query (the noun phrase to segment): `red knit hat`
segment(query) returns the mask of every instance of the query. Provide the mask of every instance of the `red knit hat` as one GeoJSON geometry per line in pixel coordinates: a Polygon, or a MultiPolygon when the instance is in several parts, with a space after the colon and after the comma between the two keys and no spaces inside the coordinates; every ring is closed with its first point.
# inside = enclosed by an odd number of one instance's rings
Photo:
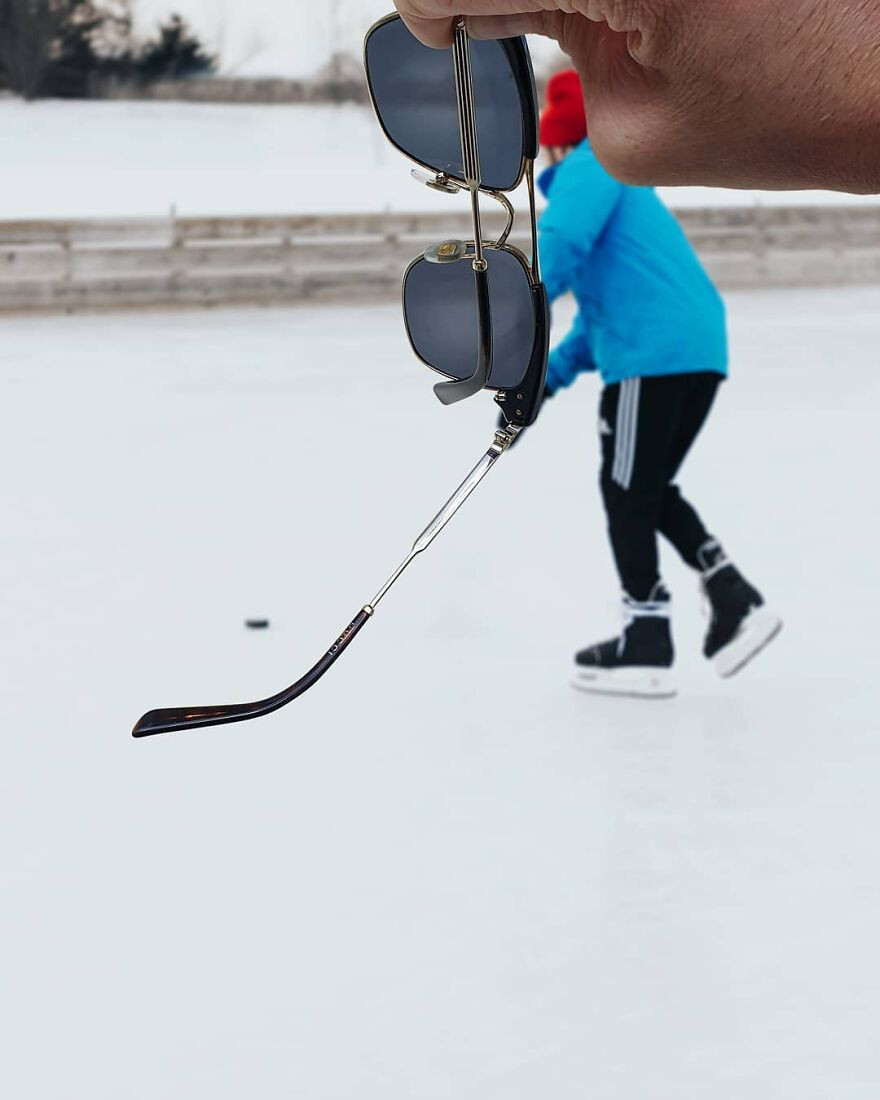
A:
{"type": "Polygon", "coordinates": [[[573,68],[555,73],[550,79],[547,86],[547,103],[540,119],[540,144],[545,147],[564,147],[578,145],[587,135],[587,124],[582,85],[578,74],[573,68]]]}

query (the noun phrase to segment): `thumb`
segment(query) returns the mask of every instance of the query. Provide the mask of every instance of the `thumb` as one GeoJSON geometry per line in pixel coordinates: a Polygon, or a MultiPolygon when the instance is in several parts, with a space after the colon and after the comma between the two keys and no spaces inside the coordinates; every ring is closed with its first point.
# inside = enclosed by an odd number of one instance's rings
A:
{"type": "Polygon", "coordinates": [[[400,15],[408,28],[423,44],[436,48],[447,48],[452,45],[453,35],[452,27],[453,23],[452,18],[422,18],[408,13],[400,15]]]}

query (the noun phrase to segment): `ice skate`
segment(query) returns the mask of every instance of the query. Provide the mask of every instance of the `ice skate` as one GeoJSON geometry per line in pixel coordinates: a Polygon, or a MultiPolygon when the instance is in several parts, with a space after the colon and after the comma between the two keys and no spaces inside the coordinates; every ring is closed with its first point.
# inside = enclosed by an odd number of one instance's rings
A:
{"type": "Polygon", "coordinates": [[[591,693],[644,698],[671,698],[677,694],[672,669],[674,654],[669,621],[670,596],[662,583],[658,582],[647,601],[640,602],[624,597],[624,611],[628,621],[620,637],[585,648],[575,656],[576,672],[571,685],[579,690],[591,693]]]}
{"type": "Polygon", "coordinates": [[[704,654],[714,665],[720,676],[727,678],[736,674],[768,645],[780,632],[783,624],[781,618],[769,609],[760,593],[747,581],[726,556],[720,544],[713,540],[700,549],[699,556],[703,569],[702,586],[710,608],[710,623],[704,645],[704,654]]]}

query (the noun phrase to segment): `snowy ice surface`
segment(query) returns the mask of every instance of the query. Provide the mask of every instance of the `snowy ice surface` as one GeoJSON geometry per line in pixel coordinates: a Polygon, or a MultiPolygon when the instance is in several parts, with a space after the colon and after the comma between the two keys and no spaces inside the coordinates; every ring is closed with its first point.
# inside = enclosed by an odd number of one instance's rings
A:
{"type": "Polygon", "coordinates": [[[876,674],[880,290],[731,295],[734,372],[682,481],[718,534],[787,620],[783,637],[739,679],[721,683],[698,655],[702,628],[695,579],[666,555],[666,576],[675,594],[682,695],[668,704],[579,697],[566,686],[572,650],[617,628],[615,586],[596,493],[595,380],[558,396],[517,451],[505,457],[430,551],[415,563],[329,677],[291,707],[257,723],[133,742],[129,726],[149,706],[237,701],[277,691],[307,668],[381,583],[488,442],[495,416],[488,396],[444,410],[407,350],[395,307],[3,319],[0,325],[0,414],[5,524],[0,615],[2,766],[0,770],[0,1092],[15,1100],[536,1100],[874,1100],[880,1088],[880,875],[880,690],[876,674]],[[270,616],[267,633],[247,633],[244,618],[270,616]]]}
{"type": "MultiPolygon", "coordinates": [[[[448,209],[451,200],[411,181],[409,162],[386,142],[369,108],[354,106],[232,105],[128,102],[42,102],[30,104],[0,98],[0,219],[164,215],[172,208],[185,215],[316,213],[346,211],[448,209]]],[[[663,196],[672,206],[816,203],[876,203],[879,199],[818,192],[747,192],[700,188],[663,189],[663,196]]]]}

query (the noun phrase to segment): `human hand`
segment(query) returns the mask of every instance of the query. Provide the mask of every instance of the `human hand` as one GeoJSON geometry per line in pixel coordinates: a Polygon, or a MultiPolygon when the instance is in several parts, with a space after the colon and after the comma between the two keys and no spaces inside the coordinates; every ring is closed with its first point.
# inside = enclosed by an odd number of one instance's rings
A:
{"type": "Polygon", "coordinates": [[[396,0],[399,11],[413,32],[428,45],[445,46],[451,42],[451,11],[468,17],[469,31],[474,38],[496,38],[530,32],[554,38],[577,66],[584,84],[592,146],[607,170],[626,183],[703,184],[732,187],[823,188],[865,193],[880,192],[880,4],[875,0],[455,0],[396,0]]]}

